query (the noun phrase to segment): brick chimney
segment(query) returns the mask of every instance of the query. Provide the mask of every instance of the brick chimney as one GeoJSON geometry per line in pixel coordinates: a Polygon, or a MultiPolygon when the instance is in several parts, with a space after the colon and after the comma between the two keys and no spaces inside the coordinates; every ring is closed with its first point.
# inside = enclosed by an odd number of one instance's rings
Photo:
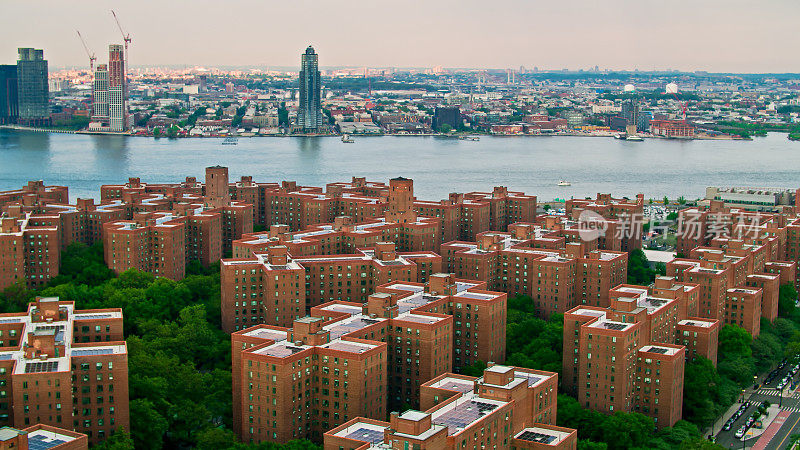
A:
{"type": "Polygon", "coordinates": [[[388,293],[379,292],[368,296],[364,312],[369,315],[373,314],[379,317],[388,318],[394,318],[399,314],[399,310],[397,306],[397,295],[388,293]]]}
{"type": "Polygon", "coordinates": [[[377,260],[384,261],[392,261],[397,259],[396,246],[395,242],[377,242],[375,245],[375,256],[377,260]]]}
{"type": "Polygon", "coordinates": [[[334,218],[333,229],[336,231],[348,231],[353,221],[352,217],[348,216],[338,216],[334,218]]]}
{"type": "Polygon", "coordinates": [[[431,429],[432,425],[431,414],[417,411],[409,410],[401,414],[397,412],[392,412],[390,416],[390,428],[397,433],[414,436],[418,436],[431,429]]]}
{"type": "Polygon", "coordinates": [[[94,202],[94,199],[86,199],[78,198],[76,201],[76,206],[78,210],[83,211],[95,211],[96,209],[94,202]]]}
{"type": "Polygon", "coordinates": [[[457,293],[457,288],[454,274],[450,273],[437,273],[431,275],[426,286],[426,292],[427,292],[433,295],[453,295],[457,293]]]}
{"type": "Polygon", "coordinates": [[[268,248],[268,260],[270,264],[278,266],[285,265],[288,263],[288,247],[281,245],[268,248]]]}
{"type": "Polygon", "coordinates": [[[323,329],[323,318],[307,316],[300,319],[294,320],[292,328],[289,331],[289,342],[301,342],[306,345],[316,346],[330,342],[330,332],[323,329]]]}
{"type": "Polygon", "coordinates": [[[16,233],[21,232],[21,227],[18,222],[16,218],[10,217],[3,217],[0,221],[0,232],[5,233],[16,233]]]}

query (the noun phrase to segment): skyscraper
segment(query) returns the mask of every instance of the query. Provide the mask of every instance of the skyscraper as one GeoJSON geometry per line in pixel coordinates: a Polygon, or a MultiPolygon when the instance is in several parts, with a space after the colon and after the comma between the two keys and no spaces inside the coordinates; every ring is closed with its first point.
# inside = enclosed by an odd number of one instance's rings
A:
{"type": "Polygon", "coordinates": [[[312,46],[309,46],[301,57],[301,70],[299,76],[299,91],[300,95],[297,119],[297,124],[305,132],[319,132],[324,124],[323,116],[321,110],[321,89],[320,74],[318,66],[318,56],[312,46]]]}
{"type": "Polygon", "coordinates": [[[109,73],[107,64],[98,64],[95,70],[92,91],[92,121],[97,123],[100,127],[109,127],[109,73]]]}
{"type": "Polygon", "coordinates": [[[109,48],[108,81],[108,103],[111,131],[120,132],[127,130],[127,119],[126,98],[127,94],[126,77],[123,46],[118,44],[111,44],[109,48]]]}
{"type": "Polygon", "coordinates": [[[17,87],[19,122],[26,125],[43,125],[49,121],[49,97],[48,74],[48,64],[43,55],[43,50],[30,48],[18,48],[19,59],[17,65],[17,87]]]}
{"type": "Polygon", "coordinates": [[[17,122],[18,111],[17,88],[17,65],[0,65],[0,124],[6,124],[17,122]]]}

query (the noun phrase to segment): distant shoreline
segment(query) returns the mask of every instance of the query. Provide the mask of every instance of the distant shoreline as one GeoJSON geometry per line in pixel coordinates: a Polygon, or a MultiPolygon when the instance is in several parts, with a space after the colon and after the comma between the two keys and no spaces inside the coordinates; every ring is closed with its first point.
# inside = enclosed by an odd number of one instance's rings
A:
{"type": "MultiPolygon", "coordinates": [[[[173,138],[162,136],[135,134],[128,132],[117,132],[82,130],[71,130],[13,125],[0,125],[0,129],[7,129],[21,131],[55,133],[110,136],[137,137],[160,139],[225,139],[233,137],[238,139],[259,138],[289,138],[304,137],[325,138],[339,137],[343,134],[291,134],[257,135],[197,136],[184,136],[173,138]]],[[[565,133],[531,134],[499,134],[477,133],[452,135],[437,133],[391,133],[369,134],[349,134],[354,138],[369,138],[389,136],[396,137],[438,137],[456,139],[462,136],[512,138],[565,137],[613,138],[620,133],[596,134],[573,132],[565,133]]],[[[681,141],[702,140],[739,140],[752,141],[753,139],[729,135],[709,136],[702,135],[691,138],[674,138],[651,135],[644,135],[643,139],[661,139],[681,141]]]]}

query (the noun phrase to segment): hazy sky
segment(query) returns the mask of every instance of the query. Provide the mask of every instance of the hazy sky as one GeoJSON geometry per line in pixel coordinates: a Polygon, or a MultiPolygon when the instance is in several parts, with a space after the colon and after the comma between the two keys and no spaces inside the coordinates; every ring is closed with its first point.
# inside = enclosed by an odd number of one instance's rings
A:
{"type": "Polygon", "coordinates": [[[800,0],[482,0],[286,0],[282,1],[226,0],[131,0],[126,2],[94,0],[0,0],[0,62],[13,63],[18,46],[42,47],[52,67],[89,64],[74,30],[79,29],[102,63],[107,61],[107,44],[122,42],[110,11],[113,6],[132,39],[129,58],[132,65],[144,64],[298,66],[300,54],[309,43],[317,48],[322,66],[474,67],[495,68],[515,67],[566,68],[666,69],[748,72],[800,72],[800,0]]]}

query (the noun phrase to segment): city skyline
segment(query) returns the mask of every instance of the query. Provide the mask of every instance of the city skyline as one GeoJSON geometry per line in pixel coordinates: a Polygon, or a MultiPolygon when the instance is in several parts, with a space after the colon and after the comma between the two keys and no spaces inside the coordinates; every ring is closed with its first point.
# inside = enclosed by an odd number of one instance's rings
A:
{"type": "Polygon", "coordinates": [[[237,2],[234,7],[204,1],[191,3],[192,9],[182,2],[163,4],[112,5],[96,1],[73,4],[47,3],[49,14],[41,17],[40,27],[26,27],[25,22],[11,19],[36,13],[41,4],[34,6],[21,2],[6,3],[0,25],[14,39],[4,39],[0,46],[0,54],[13,59],[17,47],[27,46],[46,49],[52,67],[86,65],[86,56],[74,30],[80,29],[94,53],[109,44],[123,41],[108,7],[115,7],[126,33],[131,33],[131,65],[198,65],[296,67],[296,52],[311,43],[324,56],[320,66],[519,68],[524,67],[583,69],[596,66],[618,70],[632,69],[762,73],[767,72],[800,72],[800,63],[785,57],[800,45],[800,37],[792,32],[792,19],[800,14],[800,5],[787,1],[776,1],[755,10],[745,1],[723,2],[715,0],[696,5],[686,1],[673,2],[669,9],[657,9],[623,0],[614,0],[600,4],[584,2],[568,10],[558,6],[512,2],[504,8],[487,10],[475,2],[438,2],[428,6],[424,15],[414,10],[398,10],[387,2],[365,5],[354,2],[309,8],[305,1],[290,5],[264,5],[254,2],[237,2]],[[263,27],[264,18],[272,18],[268,27],[263,27]],[[290,20],[303,14],[304,21],[290,20]]]}

